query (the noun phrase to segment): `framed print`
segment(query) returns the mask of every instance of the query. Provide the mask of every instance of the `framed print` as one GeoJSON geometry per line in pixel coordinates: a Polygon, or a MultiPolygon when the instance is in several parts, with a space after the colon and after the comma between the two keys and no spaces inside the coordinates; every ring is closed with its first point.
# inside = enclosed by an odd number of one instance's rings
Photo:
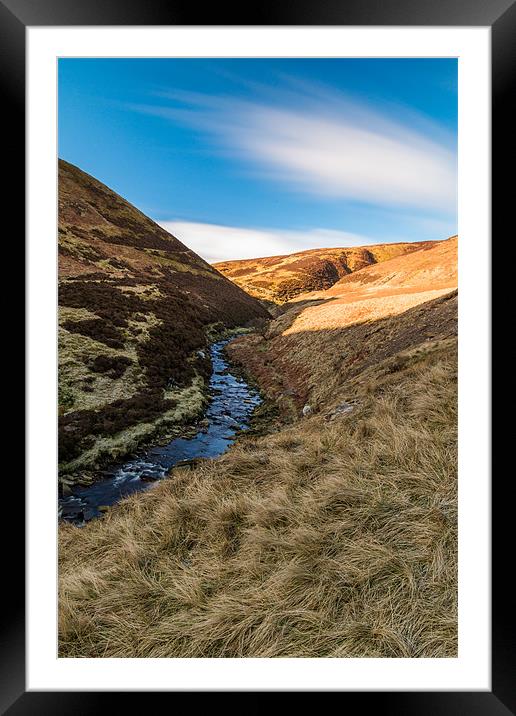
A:
{"type": "Polygon", "coordinates": [[[505,177],[513,139],[507,125],[516,13],[510,0],[489,3],[368,3],[289,9],[264,5],[246,16],[219,8],[198,18],[180,3],[69,3],[2,0],[0,8],[10,181],[8,212],[26,218],[27,316],[27,448],[25,533],[7,544],[26,544],[26,557],[9,549],[6,568],[15,598],[2,633],[2,713],[98,711],[106,698],[138,692],[333,691],[394,713],[515,713],[514,645],[507,636],[511,599],[502,578],[511,508],[493,477],[491,434],[491,292],[492,236],[500,234],[511,188],[505,177]]]}

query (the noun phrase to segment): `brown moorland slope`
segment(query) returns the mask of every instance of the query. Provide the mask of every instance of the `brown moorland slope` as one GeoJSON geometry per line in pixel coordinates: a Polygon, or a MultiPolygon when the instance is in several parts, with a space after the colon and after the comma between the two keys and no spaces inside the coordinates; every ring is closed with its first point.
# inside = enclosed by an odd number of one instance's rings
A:
{"type": "Polygon", "coordinates": [[[61,472],[69,474],[87,466],[94,466],[105,456],[116,457],[133,448],[160,424],[173,425],[189,419],[203,407],[203,381],[210,373],[209,357],[201,349],[207,344],[207,335],[214,330],[239,326],[268,316],[263,306],[113,191],[73,165],[59,160],[59,453],[61,472]]]}
{"type": "Polygon", "coordinates": [[[398,268],[413,276],[406,293],[389,270],[372,282],[349,282],[327,300],[317,298],[292,305],[265,331],[233,340],[230,350],[285,409],[284,416],[293,422],[263,437],[245,437],[224,456],[191,469],[177,468],[151,491],[131,497],[80,530],[71,525],[60,526],[60,657],[453,657],[457,655],[457,295],[453,281],[454,255],[429,251],[418,271],[411,263],[398,268]],[[308,400],[314,413],[300,418],[300,407],[308,400]],[[437,273],[442,277],[442,286],[433,291],[437,273]],[[365,293],[353,303],[352,292],[365,293]]]}
{"type": "Polygon", "coordinates": [[[370,265],[385,261],[397,256],[433,246],[435,242],[405,242],[346,248],[313,249],[291,254],[261,258],[221,262],[214,264],[217,269],[253,296],[280,304],[290,300],[300,294],[312,291],[328,289],[345,276],[370,265]]]}
{"type": "Polygon", "coordinates": [[[457,236],[422,250],[367,267],[347,276],[326,291],[305,294],[290,304],[269,326],[265,334],[255,334],[235,340],[229,348],[233,359],[241,362],[256,375],[274,400],[279,400],[286,413],[296,416],[307,401],[315,409],[330,399],[338,384],[364,367],[423,341],[445,338],[456,334],[457,236]]]}

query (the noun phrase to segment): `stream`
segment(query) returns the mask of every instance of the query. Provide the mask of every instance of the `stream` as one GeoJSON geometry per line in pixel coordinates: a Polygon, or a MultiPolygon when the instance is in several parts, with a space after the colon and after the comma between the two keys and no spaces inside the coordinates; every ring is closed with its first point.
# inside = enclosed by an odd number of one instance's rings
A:
{"type": "Polygon", "coordinates": [[[166,444],[148,448],[125,462],[112,465],[102,472],[103,477],[87,487],[74,486],[70,494],[59,498],[59,515],[62,519],[80,525],[103,514],[103,508],[107,508],[132,493],[149,489],[159,480],[166,478],[171,468],[181,462],[201,458],[214,458],[224,453],[235,440],[237,431],[247,428],[253,409],[262,402],[259,393],[242,379],[231,374],[223,349],[230,339],[225,339],[212,344],[210,348],[212,367],[208,393],[210,401],[202,421],[202,426],[192,438],[175,438],[166,444]]]}

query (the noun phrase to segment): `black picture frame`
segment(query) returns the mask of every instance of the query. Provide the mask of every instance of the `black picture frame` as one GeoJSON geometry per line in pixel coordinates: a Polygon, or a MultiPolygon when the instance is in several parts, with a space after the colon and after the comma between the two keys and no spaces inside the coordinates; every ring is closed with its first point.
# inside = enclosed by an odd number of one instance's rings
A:
{"type": "MultiPolygon", "coordinates": [[[[513,225],[509,213],[514,203],[514,184],[510,177],[515,155],[513,117],[509,104],[514,93],[513,74],[516,56],[516,0],[382,0],[327,0],[324,4],[299,0],[296,4],[263,0],[258,6],[208,5],[200,11],[194,4],[176,0],[103,0],[102,4],[84,0],[0,0],[0,80],[4,110],[4,172],[8,171],[6,207],[14,220],[10,239],[20,247],[24,213],[25,175],[24,151],[25,103],[25,31],[29,26],[107,25],[341,25],[452,26],[489,26],[492,30],[492,236],[507,236],[513,225]]],[[[516,693],[514,687],[516,664],[513,635],[514,614],[513,595],[506,583],[507,570],[511,571],[506,549],[513,541],[512,501],[506,497],[506,484],[503,471],[492,483],[493,525],[492,536],[492,692],[341,692],[344,706],[350,707],[359,698],[358,708],[374,708],[384,713],[432,715],[463,714],[467,716],[516,714],[516,693]]],[[[136,708],[151,696],[178,697],[175,693],[25,692],[24,540],[23,525],[16,514],[15,524],[9,526],[3,541],[4,605],[1,635],[0,712],[16,716],[23,714],[83,714],[123,708],[130,697],[130,707],[136,708]]],[[[493,437],[493,455],[504,452],[503,427],[493,437]]],[[[501,307],[502,282],[493,282],[493,303],[501,307]]],[[[22,504],[18,491],[15,503],[22,504]]]]}

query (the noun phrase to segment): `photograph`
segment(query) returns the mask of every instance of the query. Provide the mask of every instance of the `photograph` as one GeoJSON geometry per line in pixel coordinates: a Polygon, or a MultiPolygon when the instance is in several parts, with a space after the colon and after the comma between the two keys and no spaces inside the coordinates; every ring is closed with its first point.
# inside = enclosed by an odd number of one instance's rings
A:
{"type": "Polygon", "coordinates": [[[458,254],[462,239],[458,224],[459,62],[455,57],[70,57],[56,58],[57,104],[58,400],[57,528],[58,532],[58,658],[63,659],[285,659],[456,659],[458,655],[458,254]]]}
{"type": "MultiPolygon", "coordinates": [[[[512,308],[507,274],[514,201],[514,71],[516,64],[516,0],[378,0],[197,6],[181,0],[0,0],[0,80],[4,125],[4,200],[6,261],[17,289],[23,272],[24,298],[5,303],[9,318],[21,304],[24,354],[24,452],[14,489],[5,494],[6,516],[17,506],[18,520],[4,520],[3,572],[9,601],[0,630],[0,716],[98,716],[122,701],[169,709],[183,693],[336,693],[345,711],[378,711],[386,716],[516,716],[514,598],[510,587],[514,516],[509,492],[510,470],[497,468],[511,442],[511,419],[496,422],[497,379],[508,398],[514,367],[504,310],[512,308]],[[505,328],[503,350],[496,351],[496,317],[505,328]]],[[[9,325],[3,342],[13,350],[19,343],[9,325]]],[[[9,366],[6,388],[19,387],[9,366]]]]}
{"type": "MultiPolygon", "coordinates": [[[[511,260],[500,239],[510,237],[512,195],[516,0],[396,0],[198,8],[178,0],[103,0],[102,4],[73,0],[0,0],[0,82],[4,107],[5,215],[16,223],[5,236],[15,287],[24,268],[24,321],[25,372],[24,483],[6,497],[6,507],[21,506],[21,519],[5,521],[4,573],[10,600],[0,631],[0,716],[101,714],[121,699],[171,703],[181,693],[336,693],[347,710],[378,710],[387,716],[516,716],[513,596],[506,583],[512,556],[512,504],[496,461],[506,456],[511,420],[495,427],[496,376],[510,387],[511,366],[495,372],[496,360],[512,361],[510,348],[495,352],[495,320],[512,302],[496,298],[511,282],[495,277],[511,260]]],[[[19,345],[9,329],[4,342],[19,345]]]]}

